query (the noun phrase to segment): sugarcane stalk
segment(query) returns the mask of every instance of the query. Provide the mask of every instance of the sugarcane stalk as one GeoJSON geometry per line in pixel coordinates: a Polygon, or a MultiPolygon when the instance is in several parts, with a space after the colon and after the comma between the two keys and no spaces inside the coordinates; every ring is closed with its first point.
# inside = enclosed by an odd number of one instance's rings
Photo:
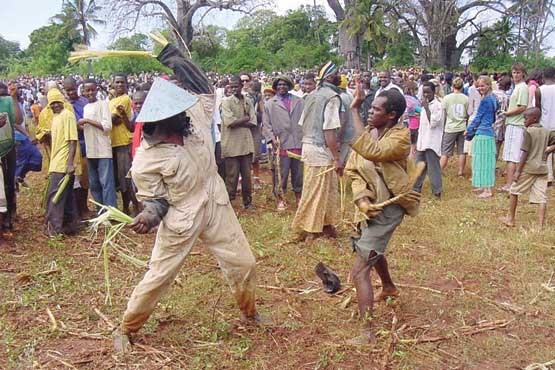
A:
{"type": "Polygon", "coordinates": [[[405,197],[413,191],[414,184],[418,178],[423,172],[426,167],[425,162],[418,162],[415,167],[414,171],[410,175],[409,180],[410,190],[406,192],[397,195],[383,202],[375,204],[371,204],[368,206],[368,210],[377,210],[396,203],[400,200],[405,197]]]}
{"type": "Polygon", "coordinates": [[[111,292],[111,288],[109,270],[109,258],[108,249],[109,243],[105,241],[102,246],[103,252],[104,278],[105,276],[105,291],[106,289],[105,304],[107,304],[112,305],[111,292]]]}
{"type": "Polygon", "coordinates": [[[278,198],[282,198],[283,194],[282,187],[281,166],[281,162],[279,150],[280,146],[280,142],[278,137],[275,138],[276,144],[276,148],[274,151],[275,160],[276,168],[277,181],[276,188],[277,186],[276,193],[276,194],[278,198]]]}
{"type": "Polygon", "coordinates": [[[335,168],[333,165],[331,168],[324,170],[317,174],[316,177],[319,177],[324,175],[336,169],[335,168]]]}
{"type": "Polygon", "coordinates": [[[288,150],[287,149],[286,153],[289,158],[300,160],[302,159],[302,156],[292,152],[288,150]]]}
{"type": "Polygon", "coordinates": [[[71,175],[69,174],[64,174],[66,175],[62,178],[58,184],[58,189],[52,200],[53,204],[57,204],[62,195],[66,188],[70,180],[71,175]]]}

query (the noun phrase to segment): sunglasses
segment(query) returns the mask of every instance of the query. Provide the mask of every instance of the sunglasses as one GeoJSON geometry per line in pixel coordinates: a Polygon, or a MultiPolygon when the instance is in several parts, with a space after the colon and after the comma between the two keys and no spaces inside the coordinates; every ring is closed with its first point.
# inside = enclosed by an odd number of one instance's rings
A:
{"type": "Polygon", "coordinates": [[[250,79],[241,79],[241,82],[250,82],[250,79]]]}

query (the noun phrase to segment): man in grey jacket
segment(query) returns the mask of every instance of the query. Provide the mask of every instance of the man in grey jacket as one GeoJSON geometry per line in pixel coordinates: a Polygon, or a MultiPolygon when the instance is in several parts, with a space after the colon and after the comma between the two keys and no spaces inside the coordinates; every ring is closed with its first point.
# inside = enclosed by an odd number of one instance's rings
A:
{"type": "Polygon", "coordinates": [[[287,183],[290,172],[292,189],[295,195],[297,206],[301,197],[303,176],[303,168],[300,159],[301,152],[302,128],[298,123],[303,111],[304,105],[304,100],[288,92],[293,88],[293,83],[289,77],[281,75],[277,77],[273,82],[273,89],[278,93],[266,102],[263,115],[263,132],[267,142],[272,144],[275,155],[279,157],[280,168],[275,170],[280,172],[281,183],[274,184],[274,192],[277,198],[277,205],[278,211],[286,210],[286,203],[284,199],[284,195],[287,189],[287,183]]]}

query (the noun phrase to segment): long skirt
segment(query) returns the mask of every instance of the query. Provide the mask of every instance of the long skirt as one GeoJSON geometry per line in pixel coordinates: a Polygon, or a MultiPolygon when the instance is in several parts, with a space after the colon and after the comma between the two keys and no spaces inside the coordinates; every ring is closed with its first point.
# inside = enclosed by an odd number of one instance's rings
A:
{"type": "Polygon", "coordinates": [[[319,176],[318,175],[324,171],[328,170],[331,166],[309,166],[305,164],[304,168],[303,185],[301,198],[292,226],[293,230],[314,233],[322,232],[325,225],[335,225],[338,221],[338,211],[339,207],[338,196],[338,178],[335,170],[331,171],[319,176]]]}
{"type": "Polygon", "coordinates": [[[476,135],[473,140],[472,151],[472,186],[478,188],[493,187],[495,184],[495,177],[496,151],[495,138],[492,136],[480,135],[476,135]]]}

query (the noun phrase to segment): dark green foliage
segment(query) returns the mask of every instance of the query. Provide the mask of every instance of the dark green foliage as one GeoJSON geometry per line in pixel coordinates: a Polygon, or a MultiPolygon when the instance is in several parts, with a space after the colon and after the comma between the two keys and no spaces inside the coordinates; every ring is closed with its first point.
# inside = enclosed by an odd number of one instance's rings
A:
{"type": "Polygon", "coordinates": [[[326,18],[323,8],[306,6],[289,12],[283,16],[278,16],[275,12],[268,10],[262,10],[241,19],[235,30],[226,30],[211,26],[204,30],[199,37],[195,38],[192,45],[192,54],[194,59],[200,62],[204,69],[227,73],[237,72],[243,70],[284,70],[298,68],[312,68],[321,64],[330,59],[338,60],[331,52],[332,48],[333,37],[336,31],[336,26],[326,18]]]}

